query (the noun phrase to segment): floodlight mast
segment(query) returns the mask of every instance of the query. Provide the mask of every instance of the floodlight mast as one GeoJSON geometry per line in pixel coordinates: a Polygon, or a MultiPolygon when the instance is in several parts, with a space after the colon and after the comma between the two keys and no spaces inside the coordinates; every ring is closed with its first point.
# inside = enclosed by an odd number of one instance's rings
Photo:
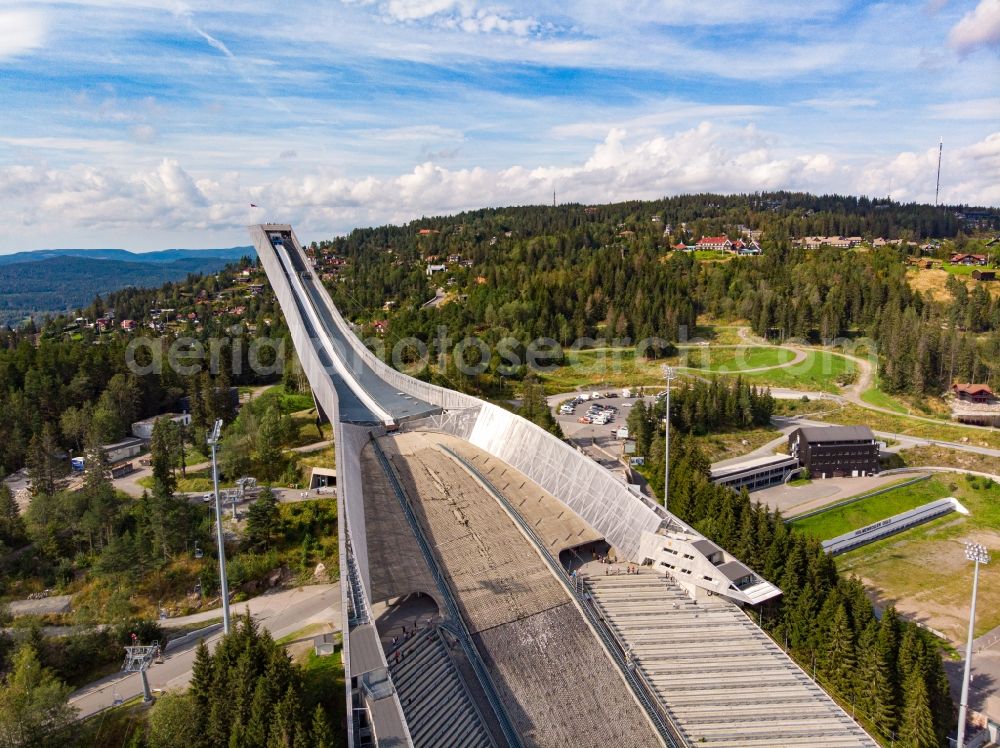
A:
{"type": "Polygon", "coordinates": [[[669,456],[670,424],[670,398],[671,382],[676,378],[677,374],[676,369],[670,366],[663,366],[663,373],[666,380],[665,426],[665,457],[664,474],[665,478],[664,491],[664,508],[669,510],[669,475],[670,469],[669,456]]]}
{"type": "Polygon", "coordinates": [[[231,629],[229,602],[228,583],[226,571],[226,562],[218,477],[217,454],[217,448],[221,433],[222,425],[222,419],[217,419],[207,440],[211,448],[213,475],[215,510],[219,566],[220,590],[223,607],[224,633],[228,635],[231,629]]]}
{"type": "Polygon", "coordinates": [[[968,693],[970,681],[972,652],[979,571],[980,564],[988,564],[990,559],[987,549],[981,543],[966,543],[965,550],[966,559],[974,562],[974,576],[968,635],[958,723],[957,748],[964,748],[965,732],[968,702],[968,693]]]}

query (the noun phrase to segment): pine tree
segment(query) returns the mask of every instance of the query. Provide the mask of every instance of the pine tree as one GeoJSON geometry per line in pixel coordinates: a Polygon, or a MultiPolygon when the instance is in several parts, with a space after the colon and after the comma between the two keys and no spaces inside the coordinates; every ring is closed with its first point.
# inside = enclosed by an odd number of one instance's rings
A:
{"type": "Polygon", "coordinates": [[[313,714],[311,729],[311,742],[312,748],[334,748],[334,744],[335,740],[333,730],[330,724],[325,711],[320,704],[317,704],[313,714]]]}
{"type": "Polygon", "coordinates": [[[51,423],[46,423],[39,434],[35,434],[32,438],[28,448],[27,465],[32,496],[45,495],[50,496],[63,489],[66,485],[63,477],[66,471],[59,457],[59,448],[54,429],[51,423]]]}
{"type": "Polygon", "coordinates": [[[897,696],[890,654],[886,649],[886,638],[881,635],[881,625],[873,620],[866,627],[860,638],[858,647],[859,659],[856,683],[857,687],[856,691],[858,708],[884,735],[892,735],[896,729],[896,704],[897,696]]]}
{"type": "Polygon", "coordinates": [[[901,744],[913,748],[937,748],[940,744],[936,734],[926,686],[922,673],[915,668],[905,684],[905,702],[900,721],[900,728],[899,735],[901,744]]]}
{"type": "Polygon", "coordinates": [[[174,460],[171,453],[171,445],[166,424],[167,420],[162,418],[157,420],[153,428],[150,446],[152,469],[154,484],[160,486],[165,495],[172,496],[176,487],[176,483],[173,470],[174,460]]]}
{"type": "Polygon", "coordinates": [[[66,702],[71,689],[58,681],[48,668],[42,667],[35,648],[30,644],[24,644],[17,651],[13,658],[10,671],[0,684],[0,746],[34,746],[65,745],[69,736],[65,732],[74,720],[77,710],[66,702]]]}
{"type": "Polygon", "coordinates": [[[7,484],[0,481],[0,542],[9,547],[13,547],[22,543],[25,538],[25,528],[23,520],[20,515],[20,509],[7,484]]]}
{"type": "Polygon", "coordinates": [[[212,655],[205,644],[204,640],[200,640],[197,646],[189,692],[197,707],[192,711],[198,724],[197,734],[204,735],[206,731],[208,707],[212,699],[212,692],[215,673],[215,664],[212,655]]]}
{"type": "Polygon", "coordinates": [[[854,673],[856,657],[852,631],[845,604],[832,595],[824,606],[821,617],[826,623],[822,632],[824,639],[821,660],[823,670],[838,693],[844,698],[851,698],[854,691],[854,673]]]}
{"type": "Polygon", "coordinates": [[[269,548],[272,536],[277,528],[279,516],[278,503],[269,489],[265,489],[260,497],[253,502],[248,509],[246,533],[247,539],[251,546],[269,548]]]}

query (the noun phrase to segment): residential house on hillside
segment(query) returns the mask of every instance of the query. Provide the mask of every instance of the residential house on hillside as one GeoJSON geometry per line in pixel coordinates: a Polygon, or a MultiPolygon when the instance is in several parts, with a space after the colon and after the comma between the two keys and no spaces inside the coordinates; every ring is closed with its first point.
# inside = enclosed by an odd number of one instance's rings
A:
{"type": "Polygon", "coordinates": [[[980,254],[957,253],[952,255],[949,262],[954,265],[957,264],[968,266],[978,265],[983,266],[987,265],[988,259],[986,255],[980,254]]]}
{"type": "Polygon", "coordinates": [[[981,270],[977,269],[972,271],[971,275],[973,279],[981,281],[996,281],[996,271],[992,270],[981,270]]]}
{"type": "Polygon", "coordinates": [[[982,384],[960,383],[956,383],[952,385],[952,391],[960,401],[981,405],[987,405],[997,402],[997,397],[988,385],[982,384]]]}
{"type": "Polygon", "coordinates": [[[1000,426],[1000,400],[987,384],[954,383],[951,389],[955,396],[951,403],[952,417],[959,422],[981,426],[988,426],[993,427],[1000,426]]]}
{"type": "Polygon", "coordinates": [[[123,331],[133,331],[138,328],[138,324],[135,320],[127,319],[121,321],[120,326],[123,331]]]}
{"type": "Polygon", "coordinates": [[[733,243],[726,234],[719,236],[714,236],[710,237],[702,236],[695,245],[696,249],[727,251],[731,251],[733,247],[733,243]]]}
{"type": "Polygon", "coordinates": [[[863,240],[861,236],[807,236],[798,240],[798,243],[806,248],[813,249],[825,246],[837,248],[852,248],[861,244],[863,240]]]}
{"type": "Polygon", "coordinates": [[[743,256],[756,256],[762,254],[762,249],[757,241],[752,239],[748,242],[738,241],[734,247],[736,254],[743,256]]]}
{"type": "Polygon", "coordinates": [[[426,275],[429,277],[438,272],[444,272],[447,268],[445,264],[428,264],[426,268],[426,275]]]}

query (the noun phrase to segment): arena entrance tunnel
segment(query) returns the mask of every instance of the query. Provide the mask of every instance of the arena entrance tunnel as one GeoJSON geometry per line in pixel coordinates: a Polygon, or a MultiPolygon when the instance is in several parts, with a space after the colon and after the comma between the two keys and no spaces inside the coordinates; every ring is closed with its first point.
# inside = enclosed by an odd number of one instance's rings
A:
{"type": "Polygon", "coordinates": [[[394,642],[402,639],[406,633],[418,631],[440,621],[441,617],[439,604],[432,595],[422,592],[416,592],[372,605],[373,616],[380,640],[391,649],[394,642]]]}

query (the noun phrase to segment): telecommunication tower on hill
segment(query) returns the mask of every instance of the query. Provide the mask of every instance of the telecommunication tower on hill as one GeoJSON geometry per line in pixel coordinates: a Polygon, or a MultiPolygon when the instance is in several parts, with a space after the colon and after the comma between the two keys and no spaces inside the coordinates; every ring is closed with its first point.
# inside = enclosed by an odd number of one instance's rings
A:
{"type": "Polygon", "coordinates": [[[939,200],[940,178],[943,147],[943,137],[939,139],[939,153],[937,171],[937,175],[935,195],[935,206],[938,206],[939,200]]]}

